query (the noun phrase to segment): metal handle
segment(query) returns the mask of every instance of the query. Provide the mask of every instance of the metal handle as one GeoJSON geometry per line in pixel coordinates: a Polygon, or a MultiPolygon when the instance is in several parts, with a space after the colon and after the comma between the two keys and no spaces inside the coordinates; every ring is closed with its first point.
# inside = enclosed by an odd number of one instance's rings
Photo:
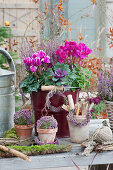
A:
{"type": "Polygon", "coordinates": [[[5,50],[1,48],[0,49],[0,53],[5,57],[9,64],[9,66],[11,69],[11,70],[15,72],[15,66],[12,58],[9,53],[5,50]]]}
{"type": "Polygon", "coordinates": [[[12,58],[9,53],[5,50],[1,48],[0,47],[0,52],[6,59],[8,63],[10,68],[11,68],[12,71],[14,71],[15,75],[14,74],[15,79],[14,77],[15,84],[16,86],[16,72],[14,63],[12,58]]]}

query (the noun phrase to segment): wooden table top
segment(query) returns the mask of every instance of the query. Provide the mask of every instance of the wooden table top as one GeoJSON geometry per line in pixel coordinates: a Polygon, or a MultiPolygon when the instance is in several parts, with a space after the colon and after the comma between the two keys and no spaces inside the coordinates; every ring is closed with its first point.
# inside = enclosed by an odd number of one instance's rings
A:
{"type": "Polygon", "coordinates": [[[55,154],[42,155],[34,156],[30,156],[31,162],[27,162],[21,159],[16,157],[14,158],[4,158],[0,159],[0,170],[31,170],[43,168],[49,168],[66,167],[70,167],[74,166],[73,160],[78,166],[87,166],[93,164],[92,165],[105,164],[113,164],[113,151],[109,151],[97,154],[94,160],[93,159],[95,155],[96,153],[97,152],[92,152],[88,157],[84,156],[82,156],[83,149],[80,144],[71,143],[69,137],[64,139],[59,139],[60,144],[67,143],[72,144],[73,147],[72,148],[71,152],[55,154]],[[93,163],[92,163],[92,159],[93,161],[93,163]]]}

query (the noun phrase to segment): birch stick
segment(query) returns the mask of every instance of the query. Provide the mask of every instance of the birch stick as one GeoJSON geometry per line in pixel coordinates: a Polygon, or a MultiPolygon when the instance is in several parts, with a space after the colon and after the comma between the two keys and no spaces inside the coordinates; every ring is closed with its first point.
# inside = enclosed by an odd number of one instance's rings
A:
{"type": "Polygon", "coordinates": [[[0,150],[5,151],[3,152],[8,152],[12,154],[25,160],[28,162],[31,162],[30,158],[26,155],[20,152],[15,150],[16,149],[11,149],[8,147],[1,145],[0,146],[0,150]]]}
{"type": "Polygon", "coordinates": [[[93,102],[90,106],[89,111],[91,111],[91,110],[94,105],[94,104],[93,102]]]}
{"type": "Polygon", "coordinates": [[[62,107],[64,110],[69,111],[69,106],[67,104],[67,106],[63,104],[62,107]]]}
{"type": "Polygon", "coordinates": [[[80,105],[81,104],[77,103],[76,115],[78,116],[79,114],[80,109],[80,105]]]}
{"type": "Polygon", "coordinates": [[[74,102],[72,96],[73,95],[68,95],[67,97],[68,99],[70,110],[74,110],[74,102]]]}

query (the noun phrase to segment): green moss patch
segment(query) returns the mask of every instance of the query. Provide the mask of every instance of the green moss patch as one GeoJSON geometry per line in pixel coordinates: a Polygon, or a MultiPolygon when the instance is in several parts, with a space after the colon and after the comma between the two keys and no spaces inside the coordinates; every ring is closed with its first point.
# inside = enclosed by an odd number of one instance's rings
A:
{"type": "MultiPolygon", "coordinates": [[[[48,154],[58,153],[67,152],[71,151],[72,147],[71,145],[59,145],[49,144],[45,144],[47,145],[42,145],[38,146],[40,145],[25,146],[16,146],[18,145],[9,146],[9,148],[14,149],[23,153],[30,156],[33,155],[48,154]]],[[[12,157],[13,155],[9,153],[6,153],[2,151],[0,151],[0,157],[12,157]]]]}
{"type": "Polygon", "coordinates": [[[18,139],[16,132],[16,130],[17,129],[13,128],[12,129],[7,131],[6,133],[5,131],[4,138],[13,138],[18,139]]]}

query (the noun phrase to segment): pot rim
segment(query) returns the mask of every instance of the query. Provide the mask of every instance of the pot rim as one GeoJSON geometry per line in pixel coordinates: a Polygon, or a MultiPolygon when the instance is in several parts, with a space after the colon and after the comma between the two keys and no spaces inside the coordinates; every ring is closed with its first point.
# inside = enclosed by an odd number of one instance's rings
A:
{"type": "Polygon", "coordinates": [[[18,125],[14,124],[14,127],[17,129],[24,129],[33,128],[34,126],[34,124],[30,125],[18,125]]]}
{"type": "Polygon", "coordinates": [[[40,133],[44,133],[42,134],[49,133],[56,133],[58,130],[58,128],[50,129],[43,129],[37,128],[37,132],[40,133]]]}

